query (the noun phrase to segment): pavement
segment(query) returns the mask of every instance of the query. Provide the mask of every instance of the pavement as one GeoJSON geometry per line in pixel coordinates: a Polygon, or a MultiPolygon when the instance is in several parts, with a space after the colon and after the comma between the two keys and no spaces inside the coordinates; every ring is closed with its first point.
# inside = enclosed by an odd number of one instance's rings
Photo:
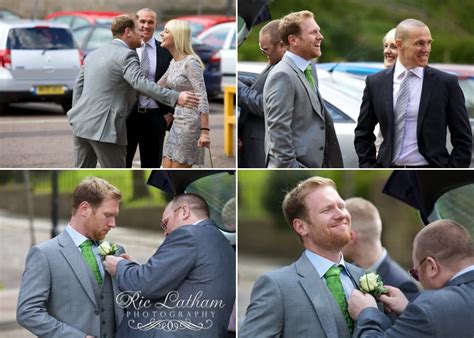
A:
{"type": "MultiPolygon", "coordinates": [[[[26,256],[31,246],[30,224],[27,218],[0,210],[0,248],[0,259],[1,263],[0,268],[0,338],[12,338],[35,337],[30,333],[16,324],[16,307],[21,278],[24,268],[26,256]]],[[[132,257],[140,263],[145,263],[161,244],[164,238],[160,230],[155,231],[135,229],[128,229],[124,225],[111,230],[107,236],[108,240],[121,244],[132,257]]],[[[50,239],[51,225],[50,220],[35,218],[33,222],[34,235],[36,243],[50,239]]],[[[64,220],[61,224],[66,224],[68,220],[64,220]]]]}

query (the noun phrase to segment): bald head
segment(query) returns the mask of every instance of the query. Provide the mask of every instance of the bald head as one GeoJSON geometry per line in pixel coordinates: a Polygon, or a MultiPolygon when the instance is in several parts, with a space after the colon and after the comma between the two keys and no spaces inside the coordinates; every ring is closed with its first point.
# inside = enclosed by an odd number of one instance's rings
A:
{"type": "Polygon", "coordinates": [[[369,201],[359,197],[354,197],[346,200],[346,208],[352,216],[352,230],[358,234],[358,238],[362,241],[368,241],[372,242],[381,241],[382,223],[380,215],[376,207],[369,201]]]}
{"type": "Polygon", "coordinates": [[[460,224],[451,220],[439,220],[428,225],[417,234],[414,240],[413,248],[415,257],[420,261],[426,257],[434,257],[437,261],[446,266],[452,266],[467,260],[474,261],[474,243],[468,230],[460,224]]]}
{"type": "Polygon", "coordinates": [[[409,36],[410,31],[414,28],[425,28],[429,30],[428,26],[423,22],[422,21],[410,18],[411,19],[406,19],[399,23],[396,28],[395,35],[395,39],[400,39],[404,42],[409,36]]]}

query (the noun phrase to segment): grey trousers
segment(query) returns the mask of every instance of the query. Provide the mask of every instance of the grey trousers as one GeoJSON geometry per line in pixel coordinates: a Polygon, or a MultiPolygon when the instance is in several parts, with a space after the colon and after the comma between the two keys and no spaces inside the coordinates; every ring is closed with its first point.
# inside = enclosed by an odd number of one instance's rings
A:
{"type": "Polygon", "coordinates": [[[98,161],[101,168],[125,168],[125,164],[127,147],[124,145],[120,145],[85,139],[77,136],[73,136],[74,150],[74,166],[77,168],[96,168],[98,161]]]}

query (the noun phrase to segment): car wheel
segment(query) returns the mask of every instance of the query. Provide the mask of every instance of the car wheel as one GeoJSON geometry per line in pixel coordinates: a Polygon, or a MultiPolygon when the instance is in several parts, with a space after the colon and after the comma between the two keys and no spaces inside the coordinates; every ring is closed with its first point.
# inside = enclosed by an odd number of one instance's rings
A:
{"type": "Polygon", "coordinates": [[[72,100],[65,100],[60,103],[64,111],[64,113],[66,113],[71,109],[72,105],[72,100]]]}

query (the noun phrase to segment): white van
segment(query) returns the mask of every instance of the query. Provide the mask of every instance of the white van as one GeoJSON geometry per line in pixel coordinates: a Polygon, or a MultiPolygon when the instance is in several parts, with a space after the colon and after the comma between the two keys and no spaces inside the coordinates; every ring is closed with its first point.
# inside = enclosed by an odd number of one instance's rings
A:
{"type": "Polygon", "coordinates": [[[65,112],[71,107],[73,87],[82,63],[82,55],[77,47],[72,34],[68,26],[45,21],[16,20],[12,21],[0,21],[0,112],[8,103],[19,102],[29,102],[38,101],[55,102],[61,104],[65,112]]]}

